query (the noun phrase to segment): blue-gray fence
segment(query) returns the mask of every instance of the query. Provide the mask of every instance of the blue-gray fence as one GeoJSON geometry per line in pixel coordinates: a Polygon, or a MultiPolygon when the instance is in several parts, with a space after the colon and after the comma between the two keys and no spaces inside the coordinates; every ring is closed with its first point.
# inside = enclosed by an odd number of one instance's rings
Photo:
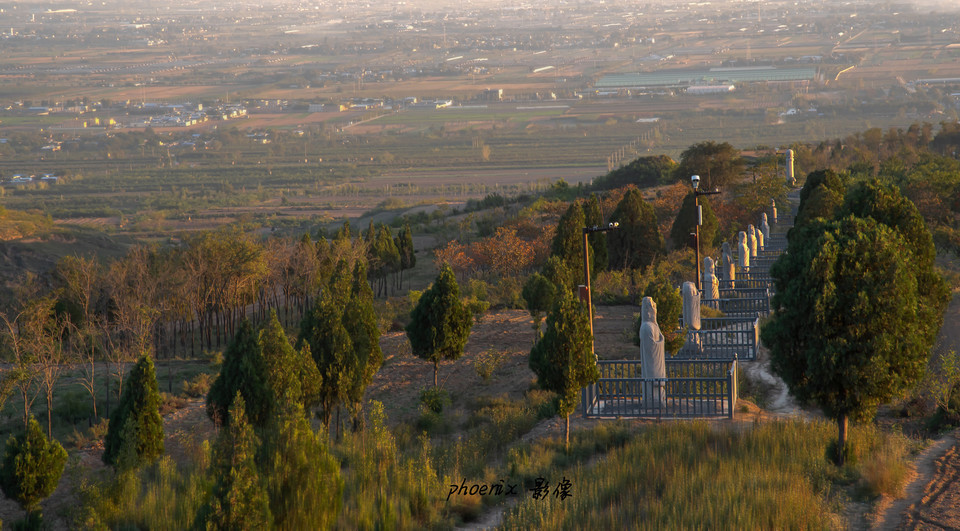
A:
{"type": "Polygon", "coordinates": [[[737,360],[688,360],[666,359],[666,379],[642,378],[640,360],[598,360],[600,376],[598,381],[585,387],[581,393],[581,406],[584,417],[593,418],[608,418],[631,417],[666,419],[676,418],[733,417],[737,399],[737,360]]]}
{"type": "Polygon", "coordinates": [[[675,355],[681,358],[716,359],[731,359],[738,358],[745,361],[753,361],[757,358],[759,339],[759,317],[744,317],[701,318],[701,329],[691,332],[696,336],[700,349],[683,349],[675,355]]]}

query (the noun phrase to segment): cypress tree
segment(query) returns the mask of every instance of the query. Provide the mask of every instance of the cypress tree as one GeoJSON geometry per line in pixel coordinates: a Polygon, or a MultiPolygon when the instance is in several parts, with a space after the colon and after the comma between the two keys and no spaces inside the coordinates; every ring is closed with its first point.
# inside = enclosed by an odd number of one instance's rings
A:
{"type": "Polygon", "coordinates": [[[163,422],[159,412],[161,401],[153,361],[149,356],[143,355],[131,371],[118,406],[111,415],[104,446],[103,461],[117,468],[135,468],[158,459],[164,452],[164,441],[163,422]]]}
{"type": "Polygon", "coordinates": [[[36,419],[30,416],[25,433],[16,437],[11,436],[8,440],[0,473],[0,486],[7,497],[16,500],[28,513],[28,521],[39,520],[39,503],[54,492],[61,476],[67,459],[67,453],[57,440],[48,440],[36,419]]]}
{"type": "Polygon", "coordinates": [[[214,446],[210,473],[215,482],[209,504],[201,513],[200,520],[205,522],[207,528],[220,529],[269,529],[272,524],[269,499],[257,469],[255,458],[259,442],[245,414],[245,402],[242,395],[238,390],[229,411],[229,426],[221,431],[214,446]]]}
{"type": "Polygon", "coordinates": [[[399,277],[398,288],[402,285],[402,271],[415,267],[416,263],[416,258],[411,229],[409,223],[405,223],[400,233],[397,237],[395,243],[400,256],[400,271],[401,273],[399,277]]]}
{"type": "Polygon", "coordinates": [[[583,207],[579,201],[572,202],[567,210],[561,217],[557,226],[557,231],[551,246],[551,255],[559,257],[568,266],[569,279],[564,283],[573,286],[579,284],[583,274],[583,229],[586,224],[583,207]]]}
{"type": "Polygon", "coordinates": [[[298,405],[276,418],[276,429],[263,446],[262,471],[266,484],[270,507],[276,529],[331,529],[335,523],[342,504],[343,482],[338,461],[331,455],[323,437],[313,432],[307,419],[298,405]]]}
{"type": "Polygon", "coordinates": [[[566,418],[565,437],[566,445],[569,446],[569,416],[580,402],[580,390],[590,383],[597,381],[599,374],[595,357],[592,351],[589,319],[585,306],[571,293],[566,292],[560,295],[547,319],[547,325],[543,337],[535,344],[530,353],[529,366],[536,375],[541,388],[556,392],[560,395],[558,412],[566,418]]]}
{"type": "Polygon", "coordinates": [[[526,302],[528,310],[534,322],[535,342],[540,336],[540,327],[542,314],[550,309],[553,305],[558,293],[557,287],[545,277],[538,273],[533,273],[525,283],[522,290],[522,297],[526,302]]]}
{"type": "Polygon", "coordinates": [[[354,267],[351,289],[350,293],[351,299],[343,314],[343,324],[350,338],[356,364],[347,393],[348,398],[352,405],[355,429],[359,427],[362,417],[360,406],[366,387],[370,384],[383,362],[383,356],[379,341],[381,334],[377,324],[377,319],[373,306],[373,293],[366,279],[366,265],[359,260],[354,267]]]}
{"type": "MultiPolygon", "coordinates": [[[[671,229],[670,237],[673,248],[679,249],[691,246],[692,240],[690,234],[694,233],[698,218],[694,193],[692,191],[684,198],[671,229]]],[[[715,245],[719,227],[719,222],[706,196],[699,199],[702,211],[703,223],[699,229],[701,249],[705,249],[715,245]]]]}
{"type": "MultiPolygon", "coordinates": [[[[609,262],[607,240],[607,235],[603,232],[595,232],[588,235],[588,240],[591,251],[591,277],[595,278],[596,274],[607,269],[609,262]]],[[[592,227],[605,225],[600,206],[599,197],[594,193],[587,202],[584,207],[584,211],[586,226],[592,227]]]]}
{"type": "Polygon", "coordinates": [[[619,222],[619,229],[609,233],[608,243],[610,260],[610,267],[620,269],[646,267],[652,264],[656,256],[663,252],[663,238],[659,231],[656,215],[652,206],[643,200],[641,192],[635,188],[631,188],[626,193],[611,216],[611,221],[619,222]]]}
{"type": "Polygon", "coordinates": [[[263,358],[257,335],[249,320],[243,319],[236,334],[226,350],[220,372],[211,387],[207,397],[206,410],[209,417],[218,425],[229,425],[229,407],[237,391],[244,397],[247,406],[245,411],[251,423],[258,427],[263,426],[272,414],[274,400],[266,379],[267,368],[263,358]]]}
{"type": "Polygon", "coordinates": [[[411,322],[405,329],[411,344],[413,354],[434,364],[434,386],[438,388],[438,370],[440,361],[444,359],[455,360],[461,356],[468,339],[473,320],[469,311],[460,299],[459,288],[454,274],[449,265],[444,265],[432,286],[423,293],[411,314],[411,322]]]}
{"type": "Polygon", "coordinates": [[[308,345],[320,375],[319,402],[321,406],[321,415],[326,425],[329,423],[333,410],[347,398],[357,364],[352,340],[344,324],[344,312],[349,305],[350,297],[349,284],[343,286],[336,273],[329,287],[322,293],[313,309],[303,318],[298,339],[299,345],[308,345]]]}

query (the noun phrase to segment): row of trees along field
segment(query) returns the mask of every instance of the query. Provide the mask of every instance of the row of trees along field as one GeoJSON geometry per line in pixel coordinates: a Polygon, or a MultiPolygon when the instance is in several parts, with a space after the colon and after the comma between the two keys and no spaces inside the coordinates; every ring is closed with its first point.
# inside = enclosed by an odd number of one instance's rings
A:
{"type": "Polygon", "coordinates": [[[351,234],[349,224],[341,228],[333,240],[279,237],[262,242],[233,228],[187,235],[175,246],[134,246],[126,257],[104,265],[93,259],[71,256],[61,259],[52,275],[41,279],[32,276],[23,280],[3,317],[6,357],[17,377],[3,380],[21,397],[24,423],[37,396],[35,390],[42,389],[47,405],[47,432],[52,435],[52,405],[58,381],[66,367],[79,368],[79,379],[91,397],[94,418],[99,416],[97,400],[102,378],[107,387],[107,416],[112,396],[121,396],[127,364],[145,352],[168,358],[178,354],[198,357],[198,350],[220,348],[226,338],[235,336],[244,318],[263,321],[272,309],[288,324],[297,322],[331,280],[339,279],[343,268],[360,267],[364,283],[371,283],[382,294],[399,289],[402,271],[415,266],[411,229],[406,225],[395,239],[387,227],[371,225],[365,236],[351,234]]]}

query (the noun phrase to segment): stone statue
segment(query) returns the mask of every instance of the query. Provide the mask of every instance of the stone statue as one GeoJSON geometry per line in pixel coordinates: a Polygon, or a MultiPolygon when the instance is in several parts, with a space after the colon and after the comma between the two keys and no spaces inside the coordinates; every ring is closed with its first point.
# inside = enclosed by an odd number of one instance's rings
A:
{"type": "Polygon", "coordinates": [[[683,320],[683,324],[688,330],[685,345],[681,348],[689,357],[691,349],[695,351],[700,351],[700,343],[699,336],[696,332],[700,330],[701,324],[700,308],[701,304],[700,295],[694,283],[688,281],[683,284],[681,290],[683,305],[682,312],[683,320]]]}
{"type": "Polygon", "coordinates": [[[762,230],[759,227],[755,229],[755,233],[757,242],[758,252],[763,250],[765,247],[765,236],[762,230]]]}
{"type": "Polygon", "coordinates": [[[748,270],[750,265],[750,252],[747,241],[747,233],[741,230],[738,234],[738,259],[740,268],[744,270],[748,270]]]}
{"type": "Polygon", "coordinates": [[[770,240],[770,227],[768,222],[768,218],[766,213],[762,213],[761,217],[760,230],[763,234],[765,239],[770,240]]]}
{"type": "Polygon", "coordinates": [[[757,240],[755,227],[752,224],[748,225],[747,236],[748,247],[749,247],[750,258],[756,258],[758,249],[757,248],[758,242],[757,240]]]}
{"type": "MultiPolygon", "coordinates": [[[[665,360],[665,339],[659,328],[656,318],[656,303],[649,297],[643,297],[641,305],[641,324],[639,335],[641,355],[641,375],[643,379],[666,379],[665,360]]],[[[665,400],[664,381],[643,381],[643,400],[646,407],[654,406],[665,400]]]]}
{"type": "Polygon", "coordinates": [[[736,277],[736,265],[733,256],[730,244],[729,242],[724,241],[722,245],[722,255],[724,279],[728,285],[727,287],[733,288],[736,277]]]}
{"type": "Polygon", "coordinates": [[[771,212],[772,210],[771,216],[773,224],[777,224],[778,222],[777,209],[776,205],[775,200],[771,199],[771,212]]]}
{"type": "Polygon", "coordinates": [[[715,265],[713,259],[710,257],[705,257],[703,261],[703,269],[701,282],[703,287],[702,290],[705,298],[715,300],[719,299],[719,281],[715,273],[715,265]]]}

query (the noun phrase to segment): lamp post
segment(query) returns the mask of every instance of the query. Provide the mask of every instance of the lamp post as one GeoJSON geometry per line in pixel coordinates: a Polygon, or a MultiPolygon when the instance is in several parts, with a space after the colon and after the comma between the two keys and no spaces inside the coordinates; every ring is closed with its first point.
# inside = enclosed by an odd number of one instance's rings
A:
{"type": "Polygon", "coordinates": [[[606,227],[596,226],[583,228],[584,271],[586,294],[586,300],[588,308],[588,314],[590,326],[591,342],[591,350],[595,355],[593,341],[593,323],[592,300],[589,266],[589,252],[588,235],[597,232],[604,232],[616,229],[620,226],[618,222],[611,222],[606,227]]]}
{"type": "Polygon", "coordinates": [[[699,247],[699,228],[702,223],[702,210],[699,204],[699,197],[702,195],[718,195],[720,190],[704,191],[699,190],[699,185],[700,179],[699,175],[691,175],[691,181],[694,193],[697,219],[695,226],[695,250],[696,272],[696,285],[699,293],[702,289],[701,269],[699,247]]]}

